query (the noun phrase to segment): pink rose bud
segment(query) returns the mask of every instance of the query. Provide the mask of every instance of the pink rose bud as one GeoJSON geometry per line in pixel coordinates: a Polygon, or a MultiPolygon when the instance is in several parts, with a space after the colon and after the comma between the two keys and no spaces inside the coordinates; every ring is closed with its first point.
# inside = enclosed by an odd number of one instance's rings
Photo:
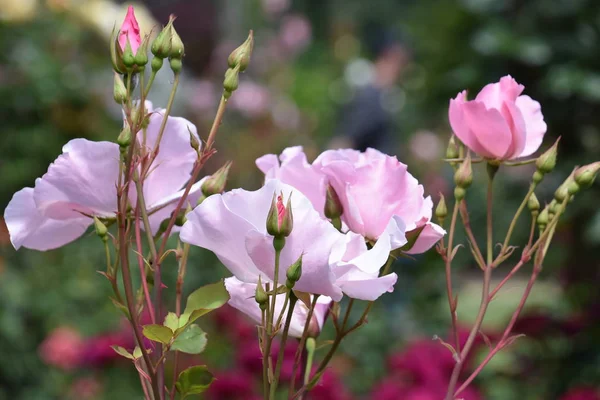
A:
{"type": "Polygon", "coordinates": [[[271,207],[267,219],[267,232],[277,238],[283,238],[289,236],[293,227],[293,217],[291,209],[291,195],[288,199],[287,206],[284,206],[282,195],[276,196],[274,195],[271,207]]]}
{"type": "Polygon", "coordinates": [[[450,124],[457,137],[470,149],[484,158],[498,160],[510,160],[531,155],[538,149],[541,144],[547,128],[542,115],[540,104],[526,95],[521,95],[525,86],[518,84],[511,76],[504,76],[498,83],[489,84],[482,89],[474,100],[468,101],[466,97],[466,91],[459,93],[456,98],[450,100],[449,113],[450,124]]]}
{"type": "Polygon", "coordinates": [[[128,40],[131,47],[131,52],[135,55],[142,41],[140,34],[140,28],[134,13],[134,8],[131,6],[129,6],[127,13],[119,32],[118,41],[120,48],[124,53],[126,48],[128,40]]]}

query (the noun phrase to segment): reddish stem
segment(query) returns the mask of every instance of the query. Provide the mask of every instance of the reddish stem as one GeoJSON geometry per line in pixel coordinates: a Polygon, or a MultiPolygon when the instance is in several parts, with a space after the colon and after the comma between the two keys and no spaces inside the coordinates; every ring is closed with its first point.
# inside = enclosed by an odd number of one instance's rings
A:
{"type": "Polygon", "coordinates": [[[146,302],[146,306],[149,312],[152,324],[156,323],[155,315],[147,283],[145,271],[145,264],[143,256],[143,250],[141,238],[141,232],[139,214],[139,203],[136,207],[135,216],[135,234],[137,250],[137,256],[140,273],[141,284],[142,286],[146,302]]]}

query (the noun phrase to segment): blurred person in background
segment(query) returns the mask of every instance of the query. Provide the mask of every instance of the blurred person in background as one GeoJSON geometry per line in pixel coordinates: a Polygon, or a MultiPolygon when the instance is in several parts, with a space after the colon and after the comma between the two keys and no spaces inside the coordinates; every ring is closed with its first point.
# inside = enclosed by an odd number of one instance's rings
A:
{"type": "Polygon", "coordinates": [[[354,92],[353,97],[341,110],[335,135],[330,143],[329,148],[352,148],[363,151],[370,147],[389,154],[395,154],[394,116],[385,106],[386,94],[396,85],[410,59],[410,53],[406,45],[394,31],[368,24],[365,33],[365,44],[368,54],[373,61],[372,63],[362,59],[352,61],[346,69],[345,78],[349,85],[353,86],[354,92]]]}

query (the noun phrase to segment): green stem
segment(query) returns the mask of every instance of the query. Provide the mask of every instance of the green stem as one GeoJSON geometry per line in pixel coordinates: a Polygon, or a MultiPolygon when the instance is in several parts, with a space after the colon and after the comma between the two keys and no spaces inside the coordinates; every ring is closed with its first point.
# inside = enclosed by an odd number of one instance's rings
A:
{"type": "MultiPolygon", "coordinates": [[[[144,95],[144,97],[147,97],[149,93],[155,79],[157,72],[158,71],[152,71],[150,77],[149,81],[143,91],[144,95]]],[[[142,86],[143,88],[143,85],[142,86]]]]}
{"type": "MultiPolygon", "coordinates": [[[[289,309],[287,314],[283,332],[280,344],[273,380],[270,387],[270,399],[275,400],[275,396],[283,362],[283,358],[285,351],[285,347],[287,340],[290,326],[293,315],[293,310],[297,301],[297,297],[292,293],[289,297],[289,309]]],[[[282,310],[282,314],[285,309],[284,307],[282,310]]]]}
{"type": "Polygon", "coordinates": [[[180,79],[180,74],[175,72],[173,86],[167,104],[166,108],[157,137],[151,157],[150,161],[148,164],[148,168],[150,168],[155,158],[158,153],[160,145],[171,110],[180,79]]]}
{"type": "Polygon", "coordinates": [[[454,238],[457,219],[459,208],[459,203],[455,201],[449,231],[449,235],[447,251],[445,255],[445,263],[446,285],[449,307],[451,315],[452,330],[454,338],[454,344],[456,352],[460,352],[460,344],[458,328],[457,314],[456,310],[457,306],[453,293],[452,282],[452,276],[451,269],[454,238]]]}
{"type": "Polygon", "coordinates": [[[521,203],[510,224],[501,250],[499,256],[503,255],[507,249],[515,227],[518,219],[525,208],[532,194],[533,194],[537,184],[532,182],[526,195],[524,199],[521,203]]]}
{"type": "Polygon", "coordinates": [[[304,374],[304,385],[308,384],[310,377],[311,373],[315,350],[315,339],[313,338],[308,338],[306,347],[307,349],[307,356],[304,374]],[[314,342],[311,345],[309,350],[309,345],[310,341],[314,342]]]}
{"type": "MultiPolygon", "coordinates": [[[[281,323],[283,319],[284,313],[288,305],[288,303],[290,300],[290,296],[291,290],[288,290],[285,295],[285,298],[283,306],[281,311],[278,317],[277,322],[275,325],[275,329],[276,329],[281,326],[281,323]]],[[[293,292],[292,295],[293,297],[293,292]]]]}
{"type": "Polygon", "coordinates": [[[305,322],[303,332],[301,337],[300,342],[294,357],[294,364],[293,368],[291,381],[289,387],[289,392],[288,397],[291,398],[294,392],[295,388],[295,384],[298,368],[300,364],[302,352],[304,348],[305,343],[307,339],[308,330],[314,311],[319,295],[313,295],[312,301],[308,311],[307,318],[305,322]]]}

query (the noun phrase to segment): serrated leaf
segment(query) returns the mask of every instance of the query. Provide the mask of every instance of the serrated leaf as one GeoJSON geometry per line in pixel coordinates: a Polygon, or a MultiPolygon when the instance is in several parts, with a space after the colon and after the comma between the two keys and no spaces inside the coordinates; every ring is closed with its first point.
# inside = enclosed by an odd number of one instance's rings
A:
{"type": "Polygon", "coordinates": [[[126,358],[133,360],[135,359],[135,357],[125,349],[122,347],[114,345],[112,345],[111,348],[118,354],[126,358]]]}
{"type": "Polygon", "coordinates": [[[169,328],[162,325],[154,324],[152,325],[147,325],[143,327],[143,335],[147,338],[153,341],[158,342],[165,344],[169,344],[173,336],[173,331],[169,328]]]}
{"type": "Polygon", "coordinates": [[[189,354],[198,354],[205,350],[207,342],[207,334],[197,325],[193,324],[188,327],[180,334],[176,338],[171,346],[171,350],[176,351],[180,351],[189,354]]]}
{"type": "Polygon", "coordinates": [[[201,287],[188,296],[186,307],[180,318],[180,326],[188,325],[192,323],[200,317],[226,304],[229,299],[229,294],[226,290],[223,279],[221,281],[201,287]]]}
{"type": "Polygon", "coordinates": [[[181,372],[176,383],[176,389],[180,394],[182,399],[184,399],[188,396],[202,393],[208,389],[214,379],[213,375],[208,370],[206,366],[193,366],[181,372]]]}
{"type": "Polygon", "coordinates": [[[219,281],[219,282],[201,287],[188,296],[188,297],[184,314],[190,314],[195,310],[203,309],[210,310],[216,309],[224,305],[229,299],[229,294],[226,289],[223,280],[219,281]]]}
{"type": "Polygon", "coordinates": [[[174,332],[179,328],[181,327],[180,323],[180,319],[175,313],[171,312],[169,312],[165,318],[164,323],[163,325],[169,328],[174,332]]]}

